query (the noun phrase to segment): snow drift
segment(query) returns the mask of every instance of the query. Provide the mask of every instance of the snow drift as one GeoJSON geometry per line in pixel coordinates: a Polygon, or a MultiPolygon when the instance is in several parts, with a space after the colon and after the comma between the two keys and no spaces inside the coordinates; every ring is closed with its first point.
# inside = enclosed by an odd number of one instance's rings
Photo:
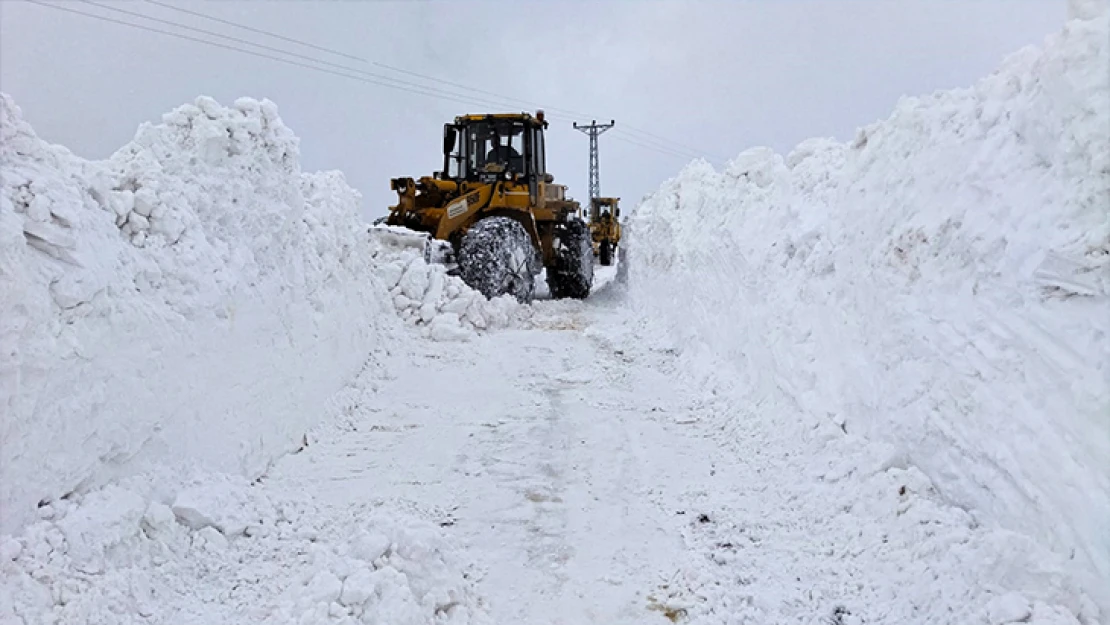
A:
{"type": "Polygon", "coordinates": [[[380,371],[409,334],[398,313],[400,291],[420,305],[416,323],[431,337],[457,340],[514,318],[504,302],[490,302],[442,276],[442,270],[376,243],[358,217],[358,195],[336,172],[301,172],[297,141],[271,102],[240,98],[229,108],[203,97],[139,128],[134,140],[105,161],[89,162],[38,138],[10,97],[0,93],[0,410],[0,621],[226,622],[468,622],[481,617],[465,577],[434,529],[381,511],[348,511],[336,525],[336,511],[318,512],[309,495],[272,492],[249,479],[261,476],[277,457],[307,444],[307,434],[355,380],[380,371]]]}
{"type": "Polygon", "coordinates": [[[325,400],[353,377],[368,357],[402,328],[395,311],[437,340],[465,340],[477,331],[510,323],[517,307],[506,301],[488,301],[438,267],[373,241],[358,217],[358,195],[337,172],[301,173],[297,138],[281,121],[273,104],[244,98],[227,108],[206,97],[167,114],[160,124],[141,127],[134,141],[103,162],[88,162],[38,139],[9,96],[2,97],[2,193],[0,199],[0,328],[3,429],[0,532],[12,532],[33,516],[36,505],[150,466],[194,460],[213,470],[256,476],[276,456],[297,446],[325,400]]]}
{"type": "Polygon", "coordinates": [[[153,474],[129,477],[94,491],[50,504],[19,539],[0,538],[0,623],[252,623],[282,625],[289,623],[353,623],[457,624],[485,622],[485,612],[463,572],[467,567],[435,526],[367,506],[338,511],[320,507],[303,493],[281,492],[239,477],[195,471],[185,477],[153,474]],[[166,504],[159,484],[181,481],[183,488],[166,504]]]}
{"type": "Polygon", "coordinates": [[[385,291],[371,272],[370,256],[361,250],[356,195],[336,173],[308,174],[299,170],[297,139],[281,121],[273,103],[242,99],[228,109],[205,97],[167,114],[159,125],[144,124],[132,142],[104,162],[88,162],[38,139],[10,98],[2,97],[2,192],[0,196],[0,308],[2,353],[0,405],[4,408],[0,531],[11,532],[32,517],[36,504],[156,463],[196,460],[215,470],[256,476],[275,455],[295,447],[325,399],[350,380],[388,333],[394,316],[385,291]]]}
{"type": "Polygon", "coordinates": [[[628,223],[625,287],[635,305],[668,320],[694,376],[734,386],[758,406],[774,393],[788,395],[802,410],[889,448],[893,465],[920,468],[947,499],[984,522],[1028,534],[1055,550],[1110,610],[1110,402],[1110,80],[1106,2],[1076,4],[1072,21],[1038,48],[1022,49],[973,87],[902,100],[889,119],[865,127],[847,145],[823,138],[806,141],[784,157],[762,148],[746,151],[719,173],[705,163],[693,163],[636,209],[628,223]],[[700,352],[733,366],[698,368],[700,352]]]}

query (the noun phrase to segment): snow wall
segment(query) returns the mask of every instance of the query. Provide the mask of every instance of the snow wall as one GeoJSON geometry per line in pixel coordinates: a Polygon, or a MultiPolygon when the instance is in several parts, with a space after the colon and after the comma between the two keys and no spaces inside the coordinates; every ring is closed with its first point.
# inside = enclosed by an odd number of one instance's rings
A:
{"type": "Polygon", "coordinates": [[[1105,1],[1073,3],[1072,20],[1040,46],[1020,50],[974,87],[903,99],[888,119],[863,128],[847,145],[823,138],[805,141],[784,157],[765,149],[749,149],[720,171],[695,162],[632,211],[626,233],[625,287],[633,304],[652,316],[665,317],[685,352],[690,374],[733,386],[758,408],[772,397],[785,397],[804,412],[889,447],[893,462],[920,467],[950,501],[973,512],[982,521],[1032,535],[1064,556],[1108,609],[1110,588],[1110,152],[1110,35],[1105,1]],[[718,366],[701,366],[706,353],[718,366]]]}
{"type": "Polygon", "coordinates": [[[38,139],[10,98],[3,94],[0,145],[0,391],[0,507],[0,533],[12,533],[35,516],[36,505],[153,465],[191,462],[211,470],[251,476],[261,473],[275,456],[296,448],[327,400],[355,376],[367,359],[400,325],[386,287],[371,271],[372,255],[365,251],[366,225],[358,220],[358,197],[338,173],[301,173],[296,139],[270,102],[244,99],[227,108],[205,97],[167,114],[159,125],[142,125],[133,141],[104,162],[88,162],[38,139]]]}

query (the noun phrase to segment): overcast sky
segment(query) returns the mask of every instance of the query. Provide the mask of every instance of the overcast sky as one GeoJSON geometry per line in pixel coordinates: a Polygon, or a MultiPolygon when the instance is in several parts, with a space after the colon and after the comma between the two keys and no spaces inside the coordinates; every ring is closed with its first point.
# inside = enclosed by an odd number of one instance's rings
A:
{"type": "MultiPolygon", "coordinates": [[[[15,0],[0,0],[0,89],[13,96],[39,134],[89,158],[104,158],[131,138],[137,126],[203,94],[227,103],[241,96],[272,99],[301,141],[304,170],[340,169],[364,197],[366,218],[382,215],[397,196],[388,190],[389,177],[426,175],[441,167],[441,125],[459,113],[533,109],[529,104],[616,120],[617,128],[601,136],[602,194],[621,196],[629,207],[680,169],[690,159],[632,143],[657,143],[643,132],[666,138],[670,151],[695,151],[717,164],[751,146],[768,145],[783,152],[811,135],[850,139],[856,128],[887,116],[900,96],[968,85],[993,70],[1004,56],[1057,30],[1066,16],[1066,0],[815,0],[623,1],[313,0],[158,0],[365,59],[358,61],[203,20],[139,0],[95,0],[99,3],[227,34],[368,72],[427,84],[374,63],[434,77],[501,96],[482,95],[440,82],[433,87],[495,102],[499,107],[439,99],[374,85],[15,0]]],[[[549,131],[548,169],[579,199],[587,198],[588,138],[559,118],[549,131]]],[[[186,33],[74,0],[45,0],[72,9],[186,33]]]]}

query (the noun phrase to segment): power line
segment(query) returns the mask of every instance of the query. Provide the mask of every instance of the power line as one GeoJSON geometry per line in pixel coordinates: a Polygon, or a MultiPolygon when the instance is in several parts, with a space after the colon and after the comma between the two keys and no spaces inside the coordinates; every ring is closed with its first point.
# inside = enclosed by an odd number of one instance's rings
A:
{"type": "Polygon", "coordinates": [[[706,153],[700,151],[671,146],[651,139],[624,132],[622,128],[616,128],[617,136],[613,138],[623,138],[626,140],[634,140],[636,144],[644,147],[655,148],[666,151],[673,154],[693,159],[707,157],[706,153]]]}
{"type": "Polygon", "coordinates": [[[361,69],[331,62],[269,46],[252,42],[236,37],[163,19],[158,18],[116,7],[107,6],[90,0],[78,0],[84,3],[104,9],[121,13],[159,23],[186,29],[192,31],[281,54],[283,54],[329,67],[374,79],[387,81],[415,88],[468,98],[476,102],[485,102],[471,96],[463,94],[457,94],[430,86],[419,84],[365,71],[361,69]]]}
{"type": "Polygon", "coordinates": [[[339,69],[351,71],[361,71],[356,69],[322,60],[282,49],[253,42],[237,37],[220,33],[210,30],[191,26],[170,20],[163,19],[117,7],[106,5],[90,0],[77,0],[79,1],[106,10],[124,14],[153,22],[176,27],[195,32],[231,41],[245,45],[314,62],[339,69]]]}
{"type": "Polygon", "coordinates": [[[612,121],[608,124],[598,124],[595,120],[588,126],[579,126],[576,121],[573,125],[574,129],[578,130],[588,135],[590,140],[589,165],[589,191],[591,200],[600,197],[599,158],[598,139],[600,135],[614,127],[616,121],[612,121]]]}
{"type": "MultiPolygon", "coordinates": [[[[337,71],[234,46],[168,31],[139,24],[34,0],[24,0],[30,3],[79,15],[182,39],[251,55],[333,75],[421,95],[474,105],[488,107],[491,103],[459,94],[450,94],[422,85],[415,85],[411,88],[405,86],[377,80],[354,74],[337,71]]],[[[384,78],[396,82],[401,82],[394,79],[384,78]]]]}
{"type": "MultiPolygon", "coordinates": [[[[474,92],[496,97],[500,99],[534,108],[544,109],[552,117],[559,117],[565,121],[572,121],[573,117],[585,117],[594,118],[598,117],[567,109],[552,107],[539,103],[522,100],[483,90],[420,73],[373,61],[373,65],[396,72],[441,83],[474,92]]],[[[706,155],[720,157],[677,142],[647,131],[638,129],[634,126],[625,126],[616,131],[623,131],[634,136],[637,132],[645,137],[639,137],[640,141],[645,141],[675,152],[687,152],[695,158],[700,158],[706,155]]],[[[636,144],[645,147],[650,147],[642,144],[636,144]]]]}
{"type": "Polygon", "coordinates": [[[668,138],[639,129],[633,126],[627,126],[626,129],[642,134],[649,138],[645,140],[651,141],[651,137],[655,139],[654,143],[660,143],[669,144],[693,153],[700,157],[705,155],[712,156],[721,160],[725,160],[720,156],[682,144],[668,138]]]}
{"type": "MultiPolygon", "coordinates": [[[[373,61],[373,65],[396,72],[452,86],[466,90],[495,97],[505,101],[524,105],[530,108],[543,109],[547,113],[562,117],[566,115],[581,117],[590,117],[588,115],[546,105],[510,97],[442,79],[432,76],[373,61]]],[[[570,117],[564,117],[568,122],[570,117]]]]}
{"type": "MultiPolygon", "coordinates": [[[[565,114],[567,122],[575,117],[596,118],[599,117],[578,111],[547,106],[543,104],[518,99],[425,74],[378,62],[371,63],[383,69],[477,93],[509,102],[526,105],[531,108],[542,108],[550,113],[565,114]]],[[[144,0],[145,2],[197,17],[315,49],[362,62],[368,62],[366,59],[261,29],[196,11],[180,8],[158,0],[144,0]]],[[[625,125],[620,130],[633,135],[638,134],[644,136],[641,140],[690,153],[699,157],[709,153],[675,141],[632,125],[625,125]]],[[[278,52],[301,58],[305,57],[278,50],[278,52]]],[[[348,71],[361,71],[353,68],[337,66],[348,71]]],[[[396,80],[380,75],[372,76],[390,80],[396,80]]],[[[273,50],[275,49],[255,44],[247,44],[273,50]]],[[[248,43],[241,39],[230,38],[242,43],[248,43]]],[[[315,59],[310,59],[323,64],[328,63],[315,59]]],[[[184,25],[176,24],[185,28],[196,30],[184,25]]],[[[229,39],[226,35],[215,35],[229,39]]]]}
{"type": "MultiPolygon", "coordinates": [[[[304,59],[314,63],[336,67],[339,71],[305,63],[231,45],[174,32],[35,0],[25,0],[29,3],[103,21],[250,55],[361,82],[444,100],[484,107],[501,108],[505,103],[491,101],[473,96],[450,92],[430,86],[401,80],[348,67],[246,41],[235,37],[196,28],[170,21],[133,13],[122,9],[104,6],[90,0],[80,0],[90,5],[126,13],[157,22],[182,27],[187,29],[304,59]]],[[[701,153],[693,150],[691,155],[667,146],[649,144],[638,137],[634,140],[618,136],[614,138],[649,150],[682,158],[702,158],[701,153]]],[[[461,88],[491,95],[498,95],[457,84],[461,88]]],[[[570,118],[555,114],[550,116],[571,122],[570,118]]],[[[429,79],[447,84],[455,84],[429,77],[429,79]]]]}
{"type": "Polygon", "coordinates": [[[617,134],[615,134],[612,139],[657,152],[661,154],[671,156],[686,161],[694,160],[705,157],[701,155],[688,155],[672,150],[658,147],[643,143],[637,140],[617,134]]]}
{"type": "Polygon", "coordinates": [[[273,38],[329,53],[338,56],[366,63],[366,59],[349,54],[271,32],[202,13],[178,7],[156,0],[144,0],[148,3],[166,8],[175,11],[226,25],[243,29],[253,33],[265,35],[273,38]]]}

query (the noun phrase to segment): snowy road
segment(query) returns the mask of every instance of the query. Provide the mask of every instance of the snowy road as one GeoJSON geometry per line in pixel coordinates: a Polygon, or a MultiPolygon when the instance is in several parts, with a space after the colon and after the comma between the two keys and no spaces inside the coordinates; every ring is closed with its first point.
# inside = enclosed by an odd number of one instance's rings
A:
{"type": "Polygon", "coordinates": [[[980,525],[970,513],[944,502],[923,474],[891,450],[875,446],[828,421],[803,414],[784,392],[775,390],[738,397],[689,384],[677,351],[643,332],[617,299],[595,303],[537,302],[531,328],[493,332],[465,345],[424,342],[406,364],[397,366],[336,425],[319,433],[304,452],[287,458],[270,473],[269,487],[286,492],[309,492],[341,511],[368,504],[411,512],[439,524],[464,549],[495,622],[526,625],[696,622],[915,623],[1005,622],[1030,618],[1036,623],[1067,623],[1066,613],[1091,609],[1030,540],[980,525]]]}
{"type": "Polygon", "coordinates": [[[271,476],[271,487],[305,488],[341,508],[369,499],[413,509],[434,520],[466,544],[483,577],[482,587],[497,623],[669,623],[650,598],[678,570],[685,552],[680,528],[687,519],[676,506],[677,495],[699,488],[713,473],[708,447],[680,418],[694,397],[676,381],[625,354],[609,350],[582,333],[590,323],[602,323],[603,314],[581,308],[568,319],[563,316],[566,304],[540,303],[539,308],[553,308],[549,329],[506,331],[485,336],[464,348],[431,343],[350,418],[350,429],[338,430],[281,464],[271,476]]]}
{"type": "Polygon", "coordinates": [[[699,625],[1103,625],[1110,622],[1110,480],[1105,392],[1108,236],[1110,95],[1107,2],[1070,1],[1068,23],[1037,47],[1022,48],[973,85],[900,100],[889,117],[863,127],[849,143],[810,138],[783,155],[755,146],[718,167],[694,161],[628,212],[623,279],[584,302],[488,300],[408,247],[368,237],[358,192],[339,173],[302,170],[299,140],[270,101],[239,98],[229,107],[205,96],[173,109],[106,160],[88,161],[37,136],[9,95],[0,93],[0,353],[0,623],[444,625],[660,624],[699,625]]]}
{"type": "Polygon", "coordinates": [[[77,506],[57,501],[24,544],[0,543],[0,549],[21,559],[1,586],[35,622],[285,623],[300,622],[566,624],[726,625],[772,623],[855,625],[864,623],[1090,625],[1098,622],[1098,609],[1051,555],[1030,538],[982,524],[973,512],[947,503],[924,473],[896,449],[873,443],[826,416],[806,413],[783,385],[758,383],[748,374],[671,343],[660,327],[617,298],[600,297],[586,302],[537,302],[528,321],[517,328],[488,332],[466,343],[404,340],[394,352],[372,357],[365,371],[321,410],[329,415],[307,436],[308,447],[279,459],[255,485],[229,475],[148,476],[84,497],[77,506]],[[177,479],[188,486],[167,505],[153,502],[158,484],[177,479]]]}

